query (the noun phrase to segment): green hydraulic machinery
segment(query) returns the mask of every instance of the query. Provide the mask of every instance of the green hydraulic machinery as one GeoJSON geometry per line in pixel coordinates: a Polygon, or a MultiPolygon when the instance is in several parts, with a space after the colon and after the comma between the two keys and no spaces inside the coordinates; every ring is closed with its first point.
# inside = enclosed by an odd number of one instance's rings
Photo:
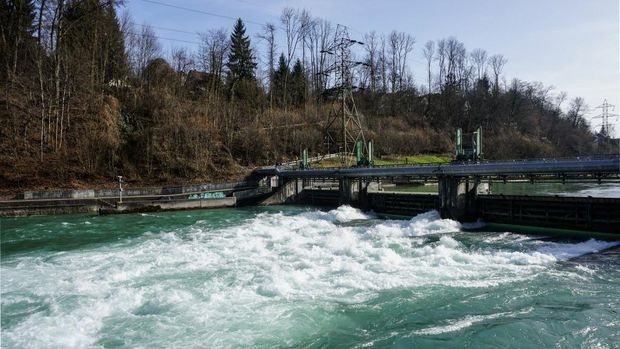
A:
{"type": "Polygon", "coordinates": [[[364,156],[364,144],[362,140],[358,140],[356,144],[356,163],[358,167],[370,167],[374,164],[373,153],[373,145],[372,140],[369,141],[367,147],[367,156],[364,156]]]}
{"type": "Polygon", "coordinates": [[[467,144],[464,144],[463,139],[464,135],[461,128],[458,128],[456,132],[456,161],[475,161],[482,160],[483,156],[482,149],[482,128],[478,127],[476,131],[471,134],[471,143],[467,144]]]}
{"type": "Polygon", "coordinates": [[[308,151],[307,148],[302,149],[301,160],[299,163],[299,167],[301,170],[308,169],[309,167],[308,155],[308,151]]]}

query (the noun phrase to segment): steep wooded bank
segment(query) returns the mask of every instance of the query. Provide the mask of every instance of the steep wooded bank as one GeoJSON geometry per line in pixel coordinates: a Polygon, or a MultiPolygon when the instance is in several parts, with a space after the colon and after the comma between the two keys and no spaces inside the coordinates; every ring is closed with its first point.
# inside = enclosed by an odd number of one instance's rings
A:
{"type": "MultiPolygon", "coordinates": [[[[267,23],[253,44],[241,19],[236,22],[230,33],[225,29],[206,29],[196,53],[180,46],[164,54],[152,28],[134,24],[128,15],[119,20],[117,1],[9,0],[0,4],[0,122],[0,188],[8,189],[35,187],[66,187],[112,182],[118,174],[140,183],[200,181],[241,178],[250,166],[279,162],[296,157],[304,146],[314,153],[324,153],[323,125],[332,102],[326,95],[331,83],[322,73],[334,62],[328,51],[336,32],[336,26],[300,10],[284,9],[278,26],[267,23]]],[[[466,51],[464,44],[453,38],[427,42],[420,51],[427,62],[428,75],[413,80],[407,60],[415,54],[413,36],[395,31],[385,36],[371,32],[364,37],[365,45],[353,54],[362,64],[349,78],[357,88],[355,95],[368,138],[374,140],[377,154],[451,153],[456,127],[470,131],[482,125],[486,158],[517,158],[579,155],[610,152],[607,135],[593,135],[583,117],[586,105],[577,97],[563,110],[566,94],[555,95],[543,84],[518,81],[505,82],[501,71],[507,60],[501,55],[488,56],[485,50],[466,51]]]]}

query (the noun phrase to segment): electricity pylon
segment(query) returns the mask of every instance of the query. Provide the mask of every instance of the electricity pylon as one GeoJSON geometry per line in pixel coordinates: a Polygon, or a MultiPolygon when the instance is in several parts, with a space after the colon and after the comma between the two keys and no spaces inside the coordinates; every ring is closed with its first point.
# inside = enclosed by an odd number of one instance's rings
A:
{"type": "Polygon", "coordinates": [[[606,136],[611,137],[612,130],[609,121],[610,118],[617,118],[619,115],[610,113],[610,109],[613,111],[615,107],[614,105],[608,103],[606,99],[605,99],[602,105],[595,107],[598,109],[602,109],[602,113],[592,118],[601,118],[601,134],[606,136]]]}
{"type": "Polygon", "coordinates": [[[364,45],[359,41],[350,39],[346,26],[337,25],[334,41],[328,49],[320,51],[334,56],[333,64],[321,73],[334,83],[332,87],[325,90],[324,95],[330,102],[331,106],[325,126],[325,139],[328,153],[340,152],[341,166],[347,167],[352,164],[356,150],[356,146],[364,146],[363,153],[368,155],[368,150],[363,131],[362,122],[355,103],[352,91],[358,88],[353,85],[353,69],[360,65],[367,65],[366,63],[352,60],[351,47],[357,44],[364,45]]]}

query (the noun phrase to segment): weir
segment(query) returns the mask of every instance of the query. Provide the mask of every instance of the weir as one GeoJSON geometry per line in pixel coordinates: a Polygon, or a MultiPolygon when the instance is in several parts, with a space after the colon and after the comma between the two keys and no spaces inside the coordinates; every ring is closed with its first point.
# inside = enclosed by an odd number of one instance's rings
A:
{"type": "Polygon", "coordinates": [[[85,212],[98,212],[102,214],[244,206],[249,205],[306,204],[334,207],[341,205],[349,205],[365,210],[372,210],[378,213],[410,216],[436,209],[443,217],[465,222],[481,219],[489,223],[512,224],[620,234],[620,198],[569,197],[489,195],[490,181],[571,181],[620,182],[620,156],[551,160],[503,161],[473,161],[434,165],[313,169],[306,165],[301,169],[280,166],[266,167],[254,171],[253,180],[241,182],[157,188],[135,188],[124,191],[122,204],[113,189],[51,192],[25,192],[20,199],[0,202],[0,216],[51,214],[85,212]],[[380,190],[383,184],[402,181],[431,182],[437,185],[437,194],[391,193],[380,190]]]}
{"type": "Polygon", "coordinates": [[[281,204],[290,203],[334,206],[346,204],[366,210],[373,210],[379,213],[405,215],[411,216],[434,209],[440,212],[442,217],[462,221],[474,221],[482,219],[488,222],[536,226],[620,234],[620,199],[610,198],[600,199],[588,197],[557,198],[545,196],[531,196],[489,195],[489,181],[494,180],[508,181],[516,179],[534,181],[554,180],[558,181],[575,180],[616,181],[620,179],[620,160],[618,156],[601,158],[581,158],[554,160],[495,162],[473,162],[428,166],[377,167],[301,170],[272,167],[256,171],[256,175],[264,175],[282,184],[264,204],[281,204]],[[405,179],[430,180],[437,182],[438,191],[437,195],[399,193],[385,193],[377,190],[380,182],[395,178],[405,179]],[[327,187],[313,184],[320,183],[331,183],[327,187]]]}

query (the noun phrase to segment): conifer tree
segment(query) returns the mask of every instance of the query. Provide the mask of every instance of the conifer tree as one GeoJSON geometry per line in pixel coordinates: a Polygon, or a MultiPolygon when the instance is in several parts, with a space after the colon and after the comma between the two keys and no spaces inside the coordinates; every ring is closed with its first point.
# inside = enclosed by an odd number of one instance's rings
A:
{"type": "Polygon", "coordinates": [[[0,78],[3,80],[12,79],[16,73],[19,65],[25,65],[20,61],[24,61],[27,49],[31,42],[31,31],[33,30],[34,14],[34,5],[32,0],[14,0],[12,1],[2,1],[0,4],[0,30],[0,63],[2,67],[0,71],[0,78]]]}
{"type": "Polygon", "coordinates": [[[254,80],[254,71],[256,65],[250,44],[249,36],[247,36],[245,26],[239,17],[234,27],[233,32],[231,35],[230,49],[227,66],[229,70],[229,78],[231,81],[248,80],[254,80]]]}
{"type": "Polygon", "coordinates": [[[298,58],[291,72],[291,82],[290,86],[291,102],[295,107],[301,107],[305,104],[306,100],[307,79],[302,62],[298,58]]]}
{"type": "Polygon", "coordinates": [[[286,61],[284,54],[281,54],[279,58],[278,65],[273,75],[272,91],[273,97],[274,95],[276,105],[283,108],[285,104],[288,99],[288,94],[284,87],[285,86],[285,82],[290,74],[290,72],[287,66],[286,61]]]}
{"type": "Polygon", "coordinates": [[[124,78],[128,71],[128,64],[124,46],[124,39],[116,13],[112,2],[101,4],[97,1],[89,0],[69,4],[66,11],[65,18],[67,28],[63,48],[68,50],[71,62],[67,63],[72,67],[71,71],[77,73],[81,68],[82,78],[88,77],[89,83],[93,88],[124,78]]]}

